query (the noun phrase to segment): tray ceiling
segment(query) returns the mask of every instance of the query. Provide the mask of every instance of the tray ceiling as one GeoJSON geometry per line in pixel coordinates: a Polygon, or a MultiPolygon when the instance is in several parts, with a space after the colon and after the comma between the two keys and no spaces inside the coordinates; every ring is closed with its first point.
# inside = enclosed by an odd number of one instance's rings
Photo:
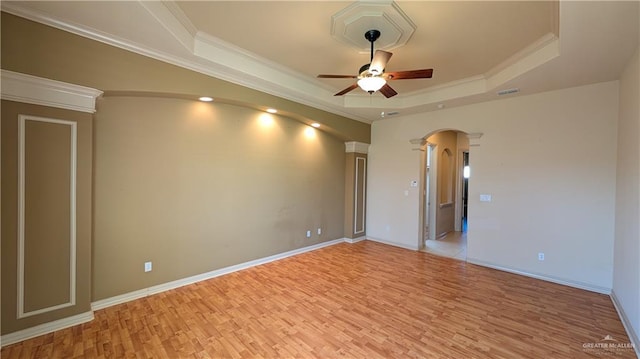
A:
{"type": "Polygon", "coordinates": [[[523,94],[616,79],[624,64],[638,45],[638,2],[591,2],[523,1],[469,2],[447,1],[375,1],[371,2],[317,1],[209,1],[148,2],[144,1],[113,2],[75,1],[16,2],[2,1],[2,9],[9,12],[217,77],[365,122],[379,119],[382,111],[398,111],[401,115],[495,99],[497,90],[518,86],[523,94]],[[400,94],[390,99],[357,91],[342,97],[333,97],[334,93],[351,84],[349,79],[316,79],[319,73],[353,74],[370,59],[362,28],[380,27],[383,35],[375,44],[394,53],[386,68],[391,71],[434,68],[433,79],[399,80],[390,83],[400,94]],[[586,56],[597,61],[581,61],[586,56]]]}

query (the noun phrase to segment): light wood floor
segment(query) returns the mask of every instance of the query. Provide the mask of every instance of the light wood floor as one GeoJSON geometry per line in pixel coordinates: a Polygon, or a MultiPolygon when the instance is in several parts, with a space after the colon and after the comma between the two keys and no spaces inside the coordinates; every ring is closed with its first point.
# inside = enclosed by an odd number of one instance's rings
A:
{"type": "MultiPolygon", "coordinates": [[[[2,348],[1,358],[260,358],[412,358],[599,358],[612,353],[584,350],[584,343],[601,343],[608,334],[619,343],[629,343],[628,338],[608,296],[585,291],[485,268],[421,252],[410,251],[368,241],[353,244],[340,244],[98,311],[94,321],[2,348]]],[[[636,358],[631,350],[617,352],[616,358],[636,358]]]]}

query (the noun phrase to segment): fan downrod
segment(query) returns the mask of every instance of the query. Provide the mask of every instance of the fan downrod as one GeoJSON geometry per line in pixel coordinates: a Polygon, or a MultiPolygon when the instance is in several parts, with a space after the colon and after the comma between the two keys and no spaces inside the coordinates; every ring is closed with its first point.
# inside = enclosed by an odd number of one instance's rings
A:
{"type": "Polygon", "coordinates": [[[373,29],[366,32],[365,32],[364,36],[368,41],[373,43],[374,42],[379,38],[381,33],[379,32],[381,31],[373,29]]]}
{"type": "Polygon", "coordinates": [[[370,43],[370,48],[371,52],[370,61],[374,60],[373,59],[374,53],[374,43],[379,37],[381,33],[378,30],[372,29],[365,32],[364,36],[370,43]]]}

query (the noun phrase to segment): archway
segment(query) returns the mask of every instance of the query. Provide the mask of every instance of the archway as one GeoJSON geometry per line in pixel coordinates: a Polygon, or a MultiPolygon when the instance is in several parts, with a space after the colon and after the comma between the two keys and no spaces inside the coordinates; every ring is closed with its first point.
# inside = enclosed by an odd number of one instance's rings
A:
{"type": "Polygon", "coordinates": [[[465,204],[463,200],[464,188],[463,170],[465,158],[469,158],[469,136],[466,132],[455,129],[442,129],[431,132],[422,138],[421,146],[420,175],[420,186],[422,194],[420,198],[420,239],[419,248],[426,251],[466,261],[466,233],[462,224],[465,204]]]}

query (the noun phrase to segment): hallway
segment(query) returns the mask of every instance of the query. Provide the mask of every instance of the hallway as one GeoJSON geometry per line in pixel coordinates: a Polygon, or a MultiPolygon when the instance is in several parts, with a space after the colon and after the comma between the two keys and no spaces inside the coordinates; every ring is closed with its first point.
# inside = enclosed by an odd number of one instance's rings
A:
{"type": "Polygon", "coordinates": [[[467,232],[461,232],[453,231],[448,233],[442,238],[435,240],[426,240],[426,244],[423,251],[445,257],[466,261],[467,236],[467,232]]]}

